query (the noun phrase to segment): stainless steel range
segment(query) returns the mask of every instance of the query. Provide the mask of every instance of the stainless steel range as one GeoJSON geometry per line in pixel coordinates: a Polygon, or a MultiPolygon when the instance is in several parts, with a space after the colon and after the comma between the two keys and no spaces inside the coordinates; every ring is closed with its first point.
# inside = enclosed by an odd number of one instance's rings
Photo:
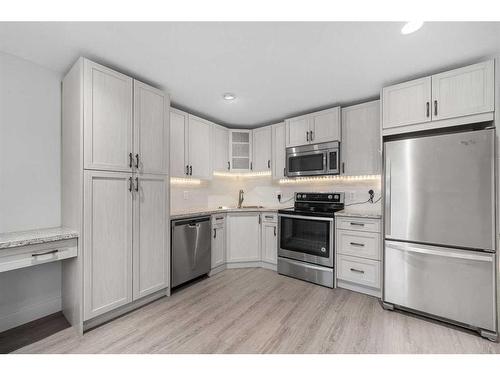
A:
{"type": "Polygon", "coordinates": [[[294,208],[278,210],[278,223],[278,273],[333,288],[334,284],[334,274],[333,270],[334,264],[334,212],[344,209],[344,193],[295,193],[294,208]]]}

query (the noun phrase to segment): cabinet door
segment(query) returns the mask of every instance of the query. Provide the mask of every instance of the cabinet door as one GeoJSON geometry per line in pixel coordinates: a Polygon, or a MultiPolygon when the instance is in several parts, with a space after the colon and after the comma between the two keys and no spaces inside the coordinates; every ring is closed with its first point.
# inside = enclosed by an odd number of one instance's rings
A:
{"type": "Polygon", "coordinates": [[[342,136],[341,149],[342,173],[348,175],[369,175],[381,173],[380,132],[380,100],[370,102],[348,107],[342,109],[342,136]]]}
{"type": "Polygon", "coordinates": [[[253,171],[271,171],[271,154],[272,150],[271,145],[271,138],[272,134],[270,126],[263,127],[253,130],[253,161],[252,159],[253,167],[253,171]]]}
{"type": "Polygon", "coordinates": [[[161,91],[138,81],[134,80],[134,164],[136,169],[141,173],[147,173],[168,174],[168,169],[169,145],[168,143],[169,125],[169,98],[161,91]]]}
{"type": "Polygon", "coordinates": [[[133,267],[133,300],[137,299],[167,287],[169,282],[169,224],[168,220],[169,202],[169,181],[167,176],[159,175],[143,174],[134,178],[134,210],[133,267]]]}
{"type": "Polygon", "coordinates": [[[432,76],[432,116],[433,120],[439,120],[494,111],[494,60],[484,62],[446,72],[432,76]]]}
{"type": "Polygon", "coordinates": [[[227,262],[237,262],[260,261],[261,259],[260,242],[260,216],[256,213],[242,213],[238,214],[231,214],[227,216],[227,262]]]}
{"type": "Polygon", "coordinates": [[[403,83],[383,88],[382,93],[383,129],[393,128],[395,127],[420,123],[431,121],[431,77],[426,77],[403,83]]]}
{"type": "Polygon", "coordinates": [[[89,169],[123,171],[130,171],[132,168],[130,164],[129,154],[133,152],[132,120],[133,86],[133,80],[129,77],[85,59],[84,66],[84,168],[89,169]]]}
{"type": "Polygon", "coordinates": [[[293,147],[303,145],[309,143],[309,131],[311,130],[310,117],[306,116],[303,116],[295,118],[289,119],[285,121],[286,127],[286,147],[293,147]]]}
{"type": "Polygon", "coordinates": [[[170,148],[170,175],[173,177],[187,177],[187,159],[186,140],[187,132],[188,114],[184,112],[172,109],[170,111],[170,142],[169,140],[170,148]]]}
{"type": "Polygon", "coordinates": [[[212,131],[210,123],[200,118],[190,115],[189,114],[188,135],[188,162],[190,170],[190,176],[202,179],[211,179],[212,175],[212,164],[210,148],[211,148],[211,135],[212,131]]]}
{"type": "Polygon", "coordinates": [[[262,260],[268,263],[277,264],[277,227],[276,223],[268,223],[264,222],[262,225],[262,260]]]}
{"type": "Polygon", "coordinates": [[[84,263],[84,319],[87,320],[126,304],[132,301],[132,192],[130,191],[131,173],[94,171],[85,171],[84,204],[84,247],[83,251],[84,263]]]}
{"type": "Polygon", "coordinates": [[[272,173],[273,179],[280,179],[285,177],[286,160],[285,129],[285,125],[283,122],[278,124],[272,125],[272,173]]]}
{"type": "Polygon", "coordinates": [[[230,152],[230,165],[231,171],[247,171],[251,169],[252,137],[252,130],[230,130],[229,148],[230,152]]]}
{"type": "Polygon", "coordinates": [[[216,225],[218,226],[213,226],[212,231],[212,241],[211,264],[211,268],[213,269],[224,264],[225,260],[226,246],[226,233],[224,225],[216,225]]]}
{"type": "Polygon", "coordinates": [[[213,171],[226,171],[230,170],[229,157],[229,131],[227,128],[217,125],[213,125],[213,144],[212,148],[213,158],[213,171]]]}
{"type": "Polygon", "coordinates": [[[334,108],[322,111],[311,114],[311,125],[310,142],[314,144],[318,143],[334,141],[341,141],[341,121],[340,107],[336,107],[334,108]]]}

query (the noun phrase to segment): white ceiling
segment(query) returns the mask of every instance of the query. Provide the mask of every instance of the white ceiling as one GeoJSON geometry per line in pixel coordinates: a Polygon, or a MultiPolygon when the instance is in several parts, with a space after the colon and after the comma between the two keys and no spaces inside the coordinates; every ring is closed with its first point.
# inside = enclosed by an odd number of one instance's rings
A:
{"type": "Polygon", "coordinates": [[[66,72],[79,55],[83,55],[163,88],[171,94],[173,105],[190,111],[219,123],[236,127],[250,127],[272,123],[290,116],[339,104],[355,103],[377,97],[381,88],[385,85],[473,62],[500,53],[500,22],[443,22],[425,23],[422,29],[411,35],[400,35],[401,23],[388,22],[272,23],[70,23],[5,23],[0,23],[0,50],[24,58],[61,73],[66,72]],[[228,103],[222,99],[223,92],[232,92],[238,96],[236,101],[228,103]]]}

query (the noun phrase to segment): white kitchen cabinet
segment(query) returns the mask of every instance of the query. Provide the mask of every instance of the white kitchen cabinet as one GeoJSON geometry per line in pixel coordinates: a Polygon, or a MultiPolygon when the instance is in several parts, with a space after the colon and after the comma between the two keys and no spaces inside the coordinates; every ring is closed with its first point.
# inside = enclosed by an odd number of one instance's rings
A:
{"type": "Polygon", "coordinates": [[[84,277],[84,319],[87,320],[126,304],[132,301],[132,177],[132,173],[95,171],[87,170],[85,174],[84,188],[85,192],[84,207],[84,231],[83,235],[84,277]]]}
{"type": "Polygon", "coordinates": [[[308,144],[312,144],[336,141],[340,141],[341,135],[340,106],[308,114],[285,120],[286,134],[286,147],[293,147],[308,144]]]}
{"type": "Polygon", "coordinates": [[[84,130],[84,168],[88,169],[103,170],[128,171],[132,170],[133,142],[133,121],[132,117],[133,101],[133,79],[127,76],[88,60],[84,58],[84,82],[83,88],[85,105],[83,118],[85,123],[84,130]]]}
{"type": "Polygon", "coordinates": [[[383,108],[383,129],[385,129],[431,121],[431,76],[422,78],[383,88],[382,92],[383,108]]]}
{"type": "Polygon", "coordinates": [[[277,218],[276,214],[270,213],[261,213],[262,221],[261,239],[262,255],[262,261],[273,265],[277,265],[277,246],[278,242],[277,237],[277,218]]]}
{"type": "Polygon", "coordinates": [[[494,104],[494,59],[453,70],[383,88],[382,93],[382,127],[384,135],[388,135],[443,127],[447,127],[493,120],[494,104]]]}
{"type": "Polygon", "coordinates": [[[333,108],[317,112],[311,114],[311,124],[310,143],[314,144],[341,140],[341,114],[340,107],[333,108]]]}
{"type": "Polygon", "coordinates": [[[213,171],[226,171],[230,170],[229,155],[229,130],[225,127],[214,124],[213,127],[212,148],[213,158],[213,171]]]}
{"type": "Polygon", "coordinates": [[[224,214],[217,214],[212,216],[212,239],[211,243],[212,247],[211,252],[211,270],[221,266],[225,263],[226,259],[226,223],[225,225],[226,217],[224,214]]]}
{"type": "Polygon", "coordinates": [[[267,126],[259,128],[253,130],[253,147],[252,170],[260,172],[265,171],[271,171],[272,155],[272,131],[271,126],[267,126]]]}
{"type": "Polygon", "coordinates": [[[252,130],[243,130],[229,129],[229,141],[230,163],[230,167],[231,171],[248,171],[252,169],[252,130]]]}
{"type": "Polygon", "coordinates": [[[144,173],[167,174],[169,169],[169,149],[163,146],[168,145],[169,129],[169,98],[162,91],[138,81],[134,79],[134,159],[136,171],[140,173],[144,173]]]}
{"type": "Polygon", "coordinates": [[[380,100],[370,102],[343,108],[342,109],[342,128],[341,159],[342,165],[341,170],[342,174],[349,175],[365,175],[380,174],[382,159],[380,149],[381,149],[380,124],[380,100]]]}
{"type": "Polygon", "coordinates": [[[487,61],[438,74],[432,76],[432,120],[439,120],[481,113],[494,111],[494,60],[487,61]]]}
{"type": "Polygon", "coordinates": [[[260,214],[255,212],[242,212],[240,213],[229,213],[226,220],[227,230],[227,262],[230,263],[253,262],[257,262],[261,260],[260,238],[260,228],[261,224],[260,219],[260,214]]]}
{"type": "Polygon", "coordinates": [[[194,116],[190,114],[188,120],[188,154],[189,176],[202,179],[212,179],[212,174],[211,145],[212,125],[211,123],[198,117],[194,116]]]}
{"type": "Polygon", "coordinates": [[[145,174],[139,176],[135,175],[133,199],[134,209],[133,218],[133,299],[135,300],[167,287],[169,283],[169,265],[168,261],[169,243],[169,231],[165,229],[169,227],[168,213],[169,203],[169,178],[163,175],[145,174]]]}
{"type": "Polygon", "coordinates": [[[272,170],[272,175],[273,179],[280,179],[285,177],[286,161],[285,126],[284,122],[272,125],[272,164],[271,162],[272,170]]]}
{"type": "Polygon", "coordinates": [[[187,142],[186,140],[188,123],[188,114],[182,111],[172,108],[170,110],[170,142],[169,140],[170,148],[170,175],[173,177],[186,177],[188,174],[187,150],[186,146],[187,142]]]}

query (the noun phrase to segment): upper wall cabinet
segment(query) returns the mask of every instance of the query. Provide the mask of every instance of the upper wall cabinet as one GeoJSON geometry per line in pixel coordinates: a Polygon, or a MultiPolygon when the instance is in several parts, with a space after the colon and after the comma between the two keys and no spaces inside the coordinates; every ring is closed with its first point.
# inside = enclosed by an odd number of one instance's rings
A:
{"type": "Polygon", "coordinates": [[[383,112],[382,121],[383,134],[387,135],[477,122],[493,120],[494,106],[494,60],[480,63],[404,83],[387,87],[382,90],[382,108],[383,112]]]}
{"type": "Polygon", "coordinates": [[[381,173],[381,161],[380,112],[380,101],[378,100],[353,106],[342,108],[342,138],[341,147],[342,173],[346,175],[369,175],[381,173]]]}
{"type": "Polygon", "coordinates": [[[329,109],[305,115],[285,120],[286,132],[286,147],[293,147],[308,144],[312,144],[333,141],[340,141],[341,132],[340,123],[340,107],[337,107],[329,109]]]}
{"type": "Polygon", "coordinates": [[[253,130],[253,157],[251,165],[253,171],[259,171],[257,172],[267,171],[271,171],[272,147],[272,131],[271,126],[267,126],[259,128],[253,130]]]}
{"type": "Polygon", "coordinates": [[[151,87],[141,82],[134,80],[134,158],[135,166],[139,173],[168,174],[169,155],[169,151],[164,145],[168,145],[169,129],[169,100],[162,91],[151,87]]]}
{"type": "Polygon", "coordinates": [[[229,153],[229,130],[225,127],[214,124],[213,127],[212,148],[213,158],[213,171],[226,171],[230,170],[229,153]]]}
{"type": "Polygon", "coordinates": [[[170,109],[170,168],[172,177],[193,177],[203,179],[210,179],[212,175],[211,143],[212,135],[212,123],[200,118],[176,109],[170,109]]]}
{"type": "Polygon", "coordinates": [[[133,99],[133,79],[120,73],[88,60],[84,58],[84,101],[85,105],[84,114],[84,168],[99,170],[131,171],[132,167],[133,147],[133,121],[132,117],[133,99]]]}
{"type": "Polygon", "coordinates": [[[230,167],[231,171],[246,171],[251,170],[252,166],[251,159],[252,161],[252,130],[242,130],[231,129],[229,132],[229,141],[230,163],[230,167]]]}
{"type": "Polygon", "coordinates": [[[272,125],[272,173],[273,179],[280,179],[285,177],[286,160],[286,156],[285,127],[285,122],[272,125]]]}

